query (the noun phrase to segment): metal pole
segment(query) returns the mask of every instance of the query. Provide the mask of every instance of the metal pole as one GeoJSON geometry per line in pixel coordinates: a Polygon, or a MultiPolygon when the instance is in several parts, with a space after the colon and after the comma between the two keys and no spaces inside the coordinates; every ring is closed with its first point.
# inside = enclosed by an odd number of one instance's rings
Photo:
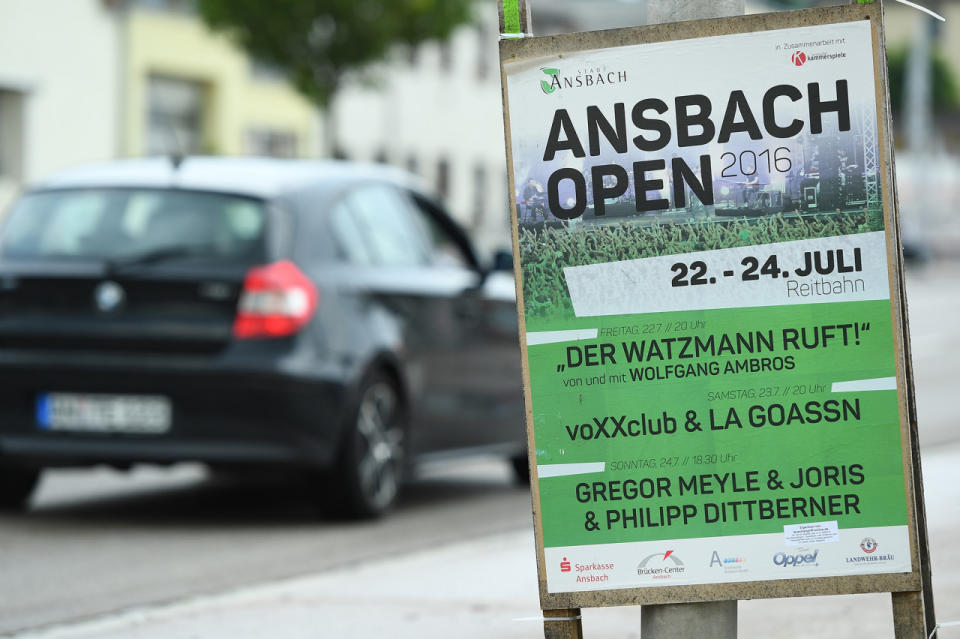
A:
{"type": "Polygon", "coordinates": [[[648,24],[659,24],[663,23],[715,18],[745,14],[745,0],[648,0],[647,5],[648,24]]]}
{"type": "Polygon", "coordinates": [[[905,87],[905,110],[908,147],[911,152],[919,154],[930,153],[932,107],[931,84],[931,46],[933,19],[917,11],[915,18],[915,29],[908,57],[905,87]]]}
{"type": "MultiPolygon", "coordinates": [[[[714,639],[737,639],[737,601],[702,602],[677,604],[647,605],[641,606],[641,639],[685,639],[693,637],[710,637],[714,639]]],[[[745,14],[745,0],[648,0],[647,7],[648,24],[654,24],[740,15],[745,14]]]]}
{"type": "Polygon", "coordinates": [[[692,603],[652,605],[641,606],[641,639],[688,639],[698,637],[709,637],[713,639],[735,639],[737,635],[737,601],[716,601],[692,603]]]}

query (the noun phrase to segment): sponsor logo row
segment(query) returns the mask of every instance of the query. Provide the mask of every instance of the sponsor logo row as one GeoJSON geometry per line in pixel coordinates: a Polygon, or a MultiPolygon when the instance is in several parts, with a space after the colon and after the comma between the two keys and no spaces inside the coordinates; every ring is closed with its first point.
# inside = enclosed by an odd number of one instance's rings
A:
{"type": "MultiPolygon", "coordinates": [[[[752,558],[748,563],[747,557],[740,555],[730,555],[712,549],[709,558],[704,557],[700,560],[711,570],[720,571],[725,574],[737,574],[748,573],[760,561],[787,570],[816,567],[820,565],[821,549],[817,547],[805,548],[801,547],[773,553],[765,559],[752,558]]],[[[690,566],[685,561],[678,553],[671,549],[642,556],[636,565],[630,567],[637,575],[655,581],[662,581],[684,576],[690,566]]],[[[575,574],[577,583],[600,583],[609,581],[612,573],[617,567],[616,561],[592,561],[588,563],[571,562],[567,557],[563,557],[559,565],[561,573],[575,574]]],[[[894,553],[879,552],[880,544],[872,537],[864,537],[856,549],[850,549],[850,554],[843,557],[844,563],[855,564],[892,562],[895,558],[894,553]]]]}

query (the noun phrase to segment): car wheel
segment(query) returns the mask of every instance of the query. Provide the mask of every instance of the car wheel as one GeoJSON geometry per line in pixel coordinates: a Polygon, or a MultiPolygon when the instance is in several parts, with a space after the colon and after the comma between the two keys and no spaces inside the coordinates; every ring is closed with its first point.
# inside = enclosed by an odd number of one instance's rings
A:
{"type": "Polygon", "coordinates": [[[31,495],[38,482],[41,472],[37,469],[6,468],[0,467],[0,508],[8,510],[23,508],[31,495]]]}
{"type": "Polygon", "coordinates": [[[395,383],[383,374],[377,374],[368,378],[362,385],[358,403],[347,431],[340,471],[345,501],[344,506],[350,515],[366,518],[376,517],[384,513],[394,503],[400,488],[404,466],[404,433],[400,396],[395,383]]]}

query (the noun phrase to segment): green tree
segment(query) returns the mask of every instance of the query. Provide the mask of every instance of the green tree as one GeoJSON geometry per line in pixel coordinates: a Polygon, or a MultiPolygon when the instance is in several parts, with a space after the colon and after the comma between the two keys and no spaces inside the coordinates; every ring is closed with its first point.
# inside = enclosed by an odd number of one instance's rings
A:
{"type": "MultiPolygon", "coordinates": [[[[960,92],[949,62],[939,50],[934,47],[931,57],[931,72],[932,106],[935,112],[940,113],[956,110],[960,105],[960,92]]],[[[906,76],[909,54],[909,48],[901,46],[887,50],[889,77],[889,86],[891,105],[895,116],[900,114],[904,104],[906,76]]]]}
{"type": "Polygon", "coordinates": [[[456,27],[471,19],[472,0],[198,0],[197,7],[205,22],[213,29],[226,33],[254,58],[279,69],[300,92],[320,108],[327,108],[347,74],[361,70],[371,63],[384,58],[395,44],[414,46],[426,41],[446,39],[456,27]]]}

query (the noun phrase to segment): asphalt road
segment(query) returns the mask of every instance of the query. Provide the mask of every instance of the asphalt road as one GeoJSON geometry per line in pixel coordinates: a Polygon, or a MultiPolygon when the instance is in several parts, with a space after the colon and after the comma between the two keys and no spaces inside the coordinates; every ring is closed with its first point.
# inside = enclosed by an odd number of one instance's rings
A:
{"type": "MultiPolygon", "coordinates": [[[[208,479],[201,468],[186,465],[169,470],[139,469],[129,474],[105,470],[52,472],[46,476],[29,514],[0,516],[0,633],[38,626],[280,578],[390,557],[441,544],[530,527],[530,496],[525,487],[516,486],[506,465],[495,459],[433,467],[409,487],[400,505],[387,519],[369,524],[320,519],[290,487],[256,480],[224,482],[208,479]]],[[[955,327],[960,308],[960,265],[931,267],[909,274],[908,288],[922,449],[929,451],[960,441],[960,429],[956,429],[956,385],[960,378],[960,334],[955,327]]]]}
{"type": "Polygon", "coordinates": [[[408,487],[399,506],[382,521],[361,523],[320,519],[291,485],[270,483],[264,480],[222,481],[207,478],[202,468],[185,465],[170,469],[140,469],[128,474],[102,469],[50,472],[45,478],[29,514],[0,516],[0,634],[141,605],[158,603],[264,581],[404,554],[412,551],[531,525],[529,489],[513,482],[510,469],[500,460],[481,460],[429,469],[408,487]]]}
{"type": "Polygon", "coordinates": [[[960,316],[960,262],[944,265],[933,265],[918,270],[908,271],[907,286],[908,315],[912,344],[921,450],[960,441],[960,430],[957,426],[960,376],[960,332],[957,327],[960,316]]]}

